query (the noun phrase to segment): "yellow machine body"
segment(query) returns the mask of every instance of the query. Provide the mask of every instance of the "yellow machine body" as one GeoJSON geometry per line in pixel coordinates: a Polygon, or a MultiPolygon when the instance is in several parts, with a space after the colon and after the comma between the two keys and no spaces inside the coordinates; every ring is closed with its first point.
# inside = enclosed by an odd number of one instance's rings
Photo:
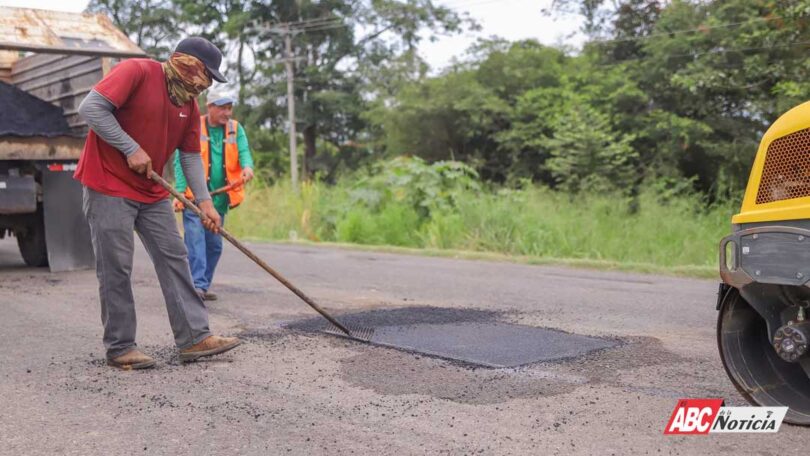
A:
{"type": "Polygon", "coordinates": [[[792,109],[777,119],[763,136],[754,161],[740,212],[732,218],[732,233],[722,239],[719,246],[719,271],[723,283],[719,286],[717,336],[720,358],[730,380],[745,399],[757,406],[787,406],[785,422],[810,426],[810,299],[810,101],[792,109]]]}
{"type": "Polygon", "coordinates": [[[739,224],[789,220],[810,219],[810,101],[793,108],[775,121],[762,138],[749,179],[740,212],[732,218],[732,223],[739,224]]]}

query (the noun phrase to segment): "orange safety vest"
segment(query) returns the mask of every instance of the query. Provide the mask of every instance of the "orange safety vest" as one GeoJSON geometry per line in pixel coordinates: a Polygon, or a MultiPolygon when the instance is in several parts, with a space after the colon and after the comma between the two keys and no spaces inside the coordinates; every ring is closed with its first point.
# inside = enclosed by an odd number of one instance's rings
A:
{"type": "MultiPolygon", "coordinates": [[[[223,162],[225,170],[226,181],[226,185],[242,180],[242,170],[239,160],[239,154],[237,140],[238,124],[236,120],[230,119],[226,125],[225,138],[223,148],[224,158],[223,162]]],[[[201,148],[201,154],[206,181],[207,183],[210,178],[210,148],[206,116],[201,116],[200,120],[201,124],[201,134],[200,138],[201,148]]],[[[240,204],[244,198],[244,185],[240,185],[226,192],[229,198],[229,207],[234,208],[240,204]]],[[[193,195],[189,187],[187,188],[185,194],[187,198],[193,199],[193,195]]]]}

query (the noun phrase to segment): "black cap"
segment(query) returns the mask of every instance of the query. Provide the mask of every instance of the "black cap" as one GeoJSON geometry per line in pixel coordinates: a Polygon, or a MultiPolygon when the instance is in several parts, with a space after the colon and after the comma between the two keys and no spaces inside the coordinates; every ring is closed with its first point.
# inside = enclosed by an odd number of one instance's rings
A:
{"type": "Polygon", "coordinates": [[[219,68],[222,58],[222,54],[216,46],[206,39],[201,37],[188,37],[179,42],[174,51],[194,56],[202,62],[215,80],[221,82],[226,82],[224,76],[219,72],[219,68]]]}

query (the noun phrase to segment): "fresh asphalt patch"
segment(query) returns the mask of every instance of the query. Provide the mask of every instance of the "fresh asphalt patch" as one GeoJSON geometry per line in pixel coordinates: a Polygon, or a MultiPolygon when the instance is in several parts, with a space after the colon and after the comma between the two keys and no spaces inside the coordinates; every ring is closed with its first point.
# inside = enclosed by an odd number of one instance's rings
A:
{"type": "MultiPolygon", "coordinates": [[[[348,327],[359,327],[373,329],[371,344],[442,358],[483,367],[496,368],[515,367],[540,362],[556,361],[574,358],[596,351],[615,347],[619,341],[609,339],[573,334],[553,329],[514,324],[498,321],[501,313],[474,309],[453,309],[422,306],[360,312],[340,315],[338,319],[348,327]]],[[[320,317],[285,324],[286,328],[301,331],[335,335],[334,329],[320,317]]]]}

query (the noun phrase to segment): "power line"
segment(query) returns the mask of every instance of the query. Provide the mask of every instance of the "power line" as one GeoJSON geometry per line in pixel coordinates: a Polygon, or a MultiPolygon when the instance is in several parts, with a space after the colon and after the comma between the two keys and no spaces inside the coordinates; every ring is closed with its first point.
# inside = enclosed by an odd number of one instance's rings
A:
{"type": "MultiPolygon", "coordinates": [[[[350,17],[342,16],[326,16],[328,17],[313,18],[296,21],[279,22],[268,24],[265,27],[289,27],[292,29],[303,30],[307,29],[333,25],[342,27],[350,25],[348,22],[343,22],[351,19],[350,17]]],[[[466,0],[448,5],[441,5],[440,8],[455,8],[465,6],[475,6],[485,4],[502,2],[511,0],[466,0]]],[[[382,13],[401,10],[410,6],[405,4],[397,4],[399,5],[375,9],[374,12],[378,13],[382,13]]]]}
{"type": "MultiPolygon", "coordinates": [[[[722,54],[736,52],[758,51],[785,48],[790,48],[802,45],[810,45],[810,41],[802,41],[800,42],[790,43],[782,45],[755,47],[720,49],[693,53],[671,54],[665,54],[659,57],[667,58],[682,57],[695,57],[703,55],[722,54]]],[[[656,58],[656,56],[649,56],[623,60],[612,63],[595,65],[598,67],[604,67],[617,66],[624,63],[641,61],[646,60],[652,60],[656,58]]]]}
{"type": "MultiPolygon", "coordinates": [[[[664,37],[734,27],[757,23],[785,19],[780,16],[769,16],[738,22],[709,25],[703,25],[693,28],[659,32],[643,36],[592,40],[588,42],[599,44],[641,41],[659,37],[664,37]]],[[[297,21],[291,21],[268,24],[269,27],[289,27],[301,32],[326,30],[350,26],[351,17],[339,16],[314,18],[297,21]]],[[[441,6],[448,8],[454,8],[501,2],[510,0],[472,0],[441,6]]],[[[399,7],[390,7],[377,9],[376,12],[387,12],[402,9],[399,7]]]]}
{"type": "Polygon", "coordinates": [[[332,15],[323,17],[306,19],[297,21],[292,21],[280,23],[277,25],[281,25],[293,27],[306,26],[309,24],[314,24],[333,21],[340,21],[346,18],[342,16],[332,15]]]}
{"type": "Polygon", "coordinates": [[[303,28],[302,33],[322,31],[341,28],[349,26],[353,24],[348,23],[337,23],[332,25],[328,25],[316,28],[310,28],[304,29],[303,28]]]}
{"type": "Polygon", "coordinates": [[[587,43],[589,44],[593,43],[597,44],[638,41],[661,37],[669,37],[673,35],[678,35],[687,33],[702,32],[709,30],[734,27],[744,25],[760,22],[766,22],[784,18],[778,16],[756,18],[748,21],[729,23],[723,23],[715,25],[705,25],[690,29],[684,29],[665,32],[660,32],[642,36],[596,40],[592,40],[587,43]]]}

